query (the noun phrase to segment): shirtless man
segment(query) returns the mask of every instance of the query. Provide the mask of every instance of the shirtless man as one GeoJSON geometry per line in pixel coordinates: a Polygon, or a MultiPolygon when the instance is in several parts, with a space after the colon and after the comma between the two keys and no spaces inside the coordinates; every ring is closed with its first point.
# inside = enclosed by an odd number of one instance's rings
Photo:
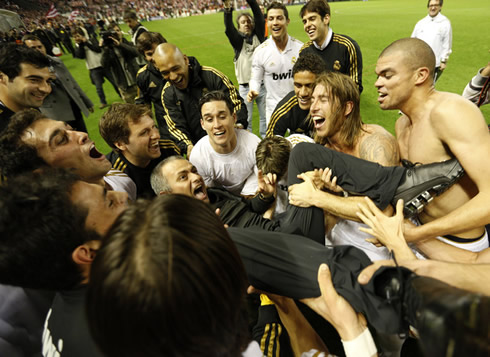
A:
{"type": "Polygon", "coordinates": [[[488,247],[488,240],[485,235],[485,224],[489,223],[490,207],[488,203],[490,199],[490,136],[481,112],[469,101],[456,94],[436,91],[433,84],[435,57],[430,47],[421,40],[405,38],[394,42],[383,51],[377,61],[376,70],[378,78],[375,84],[379,94],[378,101],[382,110],[395,109],[400,110],[405,114],[397,121],[395,129],[402,158],[415,162],[426,163],[446,160],[455,156],[467,173],[460,181],[426,207],[419,217],[421,226],[405,225],[405,238],[410,242],[446,235],[442,240],[456,246],[455,242],[461,242],[460,246],[470,250],[478,251],[488,247]],[[457,237],[447,235],[456,233],[457,237]]]}
{"type": "MultiPolygon", "coordinates": [[[[312,97],[312,104],[310,109],[311,121],[314,126],[315,141],[325,147],[385,166],[397,166],[400,162],[398,147],[396,140],[388,131],[379,125],[363,123],[360,114],[360,97],[358,89],[354,81],[345,75],[335,72],[330,72],[317,77],[312,97]]],[[[372,260],[389,259],[389,252],[383,248],[377,248],[365,242],[365,237],[358,229],[360,224],[354,222],[350,219],[339,219],[338,216],[347,218],[345,209],[337,210],[335,202],[341,203],[344,199],[330,193],[320,190],[307,175],[303,174],[304,183],[291,186],[290,191],[290,202],[295,205],[305,206],[314,205],[330,213],[329,225],[335,224],[330,233],[329,238],[334,245],[353,245],[365,251],[372,260]]],[[[356,205],[353,205],[350,215],[357,211],[356,205]]],[[[325,176],[330,173],[326,171],[325,176]]]]}
{"type": "MultiPolygon", "coordinates": [[[[378,79],[375,84],[378,89],[380,106],[383,110],[397,109],[405,113],[397,122],[396,129],[401,158],[412,162],[429,163],[455,158],[461,163],[467,175],[456,185],[429,204],[419,218],[422,225],[416,227],[406,223],[405,234],[407,241],[418,241],[444,235],[443,241],[455,245],[455,241],[464,242],[458,246],[469,250],[478,251],[488,247],[484,225],[489,223],[490,209],[488,202],[490,191],[490,165],[485,163],[490,152],[489,134],[481,112],[472,104],[458,95],[435,91],[433,86],[434,64],[435,59],[432,50],[423,41],[416,39],[401,39],[388,46],[379,57],[376,68],[378,79]],[[458,238],[451,236],[447,239],[447,234],[457,234],[458,238]],[[455,119],[465,117],[464,123],[455,119]]],[[[348,214],[343,216],[351,219],[353,204],[338,208],[340,214],[349,208],[348,214]]],[[[355,202],[357,196],[344,202],[355,202]]],[[[340,174],[334,171],[335,176],[340,174]]]]}

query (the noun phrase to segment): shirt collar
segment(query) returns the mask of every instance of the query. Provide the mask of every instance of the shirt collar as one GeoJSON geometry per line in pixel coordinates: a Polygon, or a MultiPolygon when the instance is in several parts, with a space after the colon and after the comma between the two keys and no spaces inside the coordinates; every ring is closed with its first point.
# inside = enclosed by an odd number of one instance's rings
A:
{"type": "Polygon", "coordinates": [[[313,43],[313,44],[317,49],[321,50],[325,49],[331,40],[332,36],[333,36],[333,32],[331,28],[330,27],[328,33],[324,42],[321,46],[318,46],[314,40],[313,43]]]}

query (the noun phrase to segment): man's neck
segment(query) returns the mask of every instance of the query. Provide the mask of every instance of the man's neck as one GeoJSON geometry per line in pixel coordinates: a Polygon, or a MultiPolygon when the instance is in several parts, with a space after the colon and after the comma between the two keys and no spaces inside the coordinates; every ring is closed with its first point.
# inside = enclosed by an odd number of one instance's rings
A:
{"type": "Polygon", "coordinates": [[[433,84],[428,87],[420,87],[417,91],[413,92],[409,99],[398,108],[397,108],[407,116],[411,122],[416,122],[426,115],[428,110],[430,110],[426,105],[428,102],[437,91],[435,90],[433,84]]]}
{"type": "Polygon", "coordinates": [[[0,102],[2,102],[4,106],[11,110],[11,111],[15,113],[20,111],[24,109],[29,109],[28,107],[24,107],[19,105],[14,101],[5,93],[4,92],[2,88],[0,88],[0,102]]]}
{"type": "Polygon", "coordinates": [[[318,38],[318,39],[314,41],[317,46],[321,48],[325,42],[328,36],[329,32],[329,28],[327,25],[326,29],[325,34],[322,38],[318,38]]]}
{"type": "Polygon", "coordinates": [[[211,148],[212,146],[213,150],[219,154],[228,154],[232,152],[236,149],[237,143],[237,138],[235,134],[228,142],[223,145],[217,145],[210,140],[211,148]]]}
{"type": "Polygon", "coordinates": [[[286,33],[284,36],[278,39],[274,38],[274,37],[272,38],[276,45],[276,46],[280,52],[283,52],[285,49],[287,45],[289,37],[290,36],[286,33]]]}
{"type": "Polygon", "coordinates": [[[143,159],[135,157],[131,155],[125,154],[123,152],[119,153],[123,156],[133,165],[140,168],[145,168],[150,164],[151,160],[152,159],[143,159]]]}

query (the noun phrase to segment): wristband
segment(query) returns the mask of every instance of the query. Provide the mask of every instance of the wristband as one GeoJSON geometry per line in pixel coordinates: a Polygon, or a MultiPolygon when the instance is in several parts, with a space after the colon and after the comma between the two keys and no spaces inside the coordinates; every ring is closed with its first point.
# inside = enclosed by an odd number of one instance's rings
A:
{"type": "Polygon", "coordinates": [[[342,342],[346,356],[349,357],[371,357],[377,353],[377,349],[374,342],[371,334],[368,328],[364,328],[366,329],[358,336],[355,339],[347,341],[342,340],[342,342]]]}

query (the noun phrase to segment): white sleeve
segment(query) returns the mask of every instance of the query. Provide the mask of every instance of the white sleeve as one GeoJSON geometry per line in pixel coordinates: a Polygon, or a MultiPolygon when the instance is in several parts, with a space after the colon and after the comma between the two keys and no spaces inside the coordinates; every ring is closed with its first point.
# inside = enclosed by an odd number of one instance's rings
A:
{"type": "Polygon", "coordinates": [[[449,56],[452,52],[451,47],[452,49],[452,29],[450,21],[448,20],[445,27],[445,31],[442,48],[442,52],[441,50],[442,56],[441,61],[446,61],[448,60],[449,56]]]}
{"type": "Polygon", "coordinates": [[[411,38],[418,38],[418,31],[419,21],[415,26],[411,35],[411,38]]]}
{"type": "Polygon", "coordinates": [[[261,48],[260,46],[255,49],[252,59],[251,79],[249,85],[250,90],[253,90],[259,93],[262,82],[264,78],[264,68],[262,62],[262,55],[260,50],[261,48]]]}

